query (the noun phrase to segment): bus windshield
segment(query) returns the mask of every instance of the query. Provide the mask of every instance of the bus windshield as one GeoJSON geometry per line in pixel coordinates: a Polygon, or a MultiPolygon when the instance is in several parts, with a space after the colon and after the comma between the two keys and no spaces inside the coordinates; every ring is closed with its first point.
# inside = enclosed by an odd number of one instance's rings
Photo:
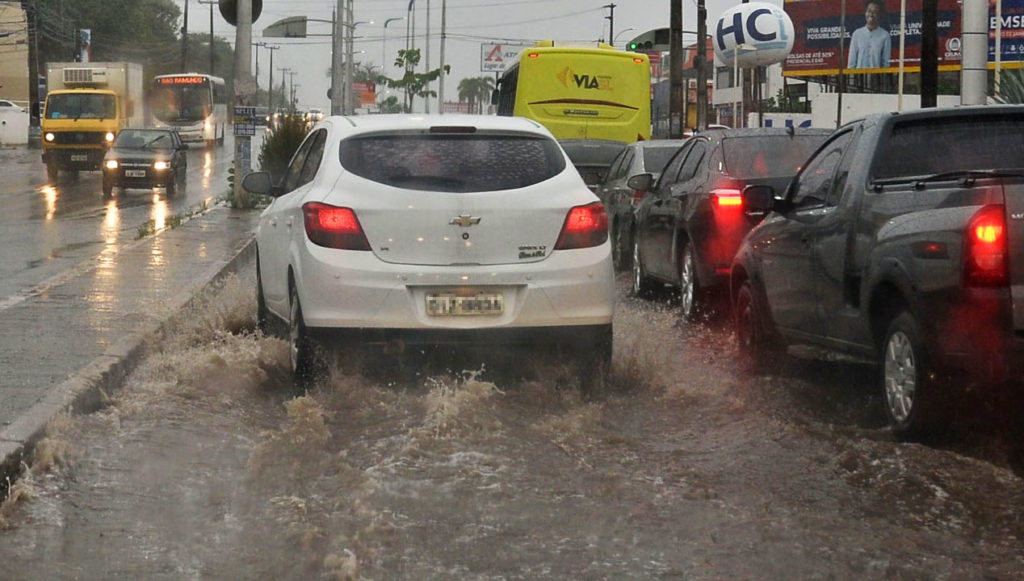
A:
{"type": "Polygon", "coordinates": [[[105,119],[117,117],[116,99],[113,95],[105,94],[70,93],[68,94],[52,94],[47,97],[45,108],[45,119],[105,119]]]}
{"type": "Polygon", "coordinates": [[[196,121],[202,121],[211,114],[212,104],[211,91],[209,85],[174,85],[154,87],[152,95],[152,113],[158,119],[165,122],[196,121]]]}

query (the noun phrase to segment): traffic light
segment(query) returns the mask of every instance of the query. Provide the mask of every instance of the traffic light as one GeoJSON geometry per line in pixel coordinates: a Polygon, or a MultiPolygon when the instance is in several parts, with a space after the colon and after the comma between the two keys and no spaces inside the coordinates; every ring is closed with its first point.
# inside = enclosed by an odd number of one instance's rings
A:
{"type": "Polygon", "coordinates": [[[626,50],[633,52],[644,52],[665,51],[669,50],[669,28],[662,28],[648,31],[639,35],[626,44],[626,50]]]}

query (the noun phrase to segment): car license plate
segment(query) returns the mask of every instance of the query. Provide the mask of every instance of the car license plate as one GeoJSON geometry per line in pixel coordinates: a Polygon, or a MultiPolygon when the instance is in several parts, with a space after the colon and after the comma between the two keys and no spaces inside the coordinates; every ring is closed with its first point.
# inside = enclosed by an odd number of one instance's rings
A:
{"type": "Polygon", "coordinates": [[[84,162],[88,161],[89,156],[86,154],[71,154],[69,159],[73,162],[84,162]]]}
{"type": "Polygon", "coordinates": [[[500,315],[503,311],[504,302],[502,293],[479,293],[468,296],[460,295],[453,293],[431,293],[426,295],[426,306],[428,315],[435,316],[500,315]]]}
{"type": "Polygon", "coordinates": [[[133,170],[129,169],[124,171],[125,177],[134,178],[142,178],[146,177],[146,170],[133,170]]]}

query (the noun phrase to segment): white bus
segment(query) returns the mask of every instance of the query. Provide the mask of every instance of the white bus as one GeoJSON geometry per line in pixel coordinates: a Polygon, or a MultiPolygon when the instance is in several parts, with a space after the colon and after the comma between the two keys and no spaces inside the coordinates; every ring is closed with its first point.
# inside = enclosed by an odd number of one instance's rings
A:
{"type": "Polygon", "coordinates": [[[193,73],[161,75],[154,77],[150,95],[150,109],[156,127],[170,127],[178,130],[184,142],[204,142],[208,147],[223,143],[227,122],[226,88],[222,78],[206,74],[193,73]]]}

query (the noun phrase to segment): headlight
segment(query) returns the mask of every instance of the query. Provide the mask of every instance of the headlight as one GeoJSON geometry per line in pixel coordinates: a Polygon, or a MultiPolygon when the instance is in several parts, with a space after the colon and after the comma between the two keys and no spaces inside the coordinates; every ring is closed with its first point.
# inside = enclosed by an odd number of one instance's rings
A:
{"type": "Polygon", "coordinates": [[[154,170],[164,170],[169,169],[170,165],[167,161],[159,160],[154,162],[154,170]]]}
{"type": "Polygon", "coordinates": [[[105,161],[105,167],[108,169],[117,169],[119,164],[117,160],[112,159],[105,161]]]}
{"type": "Polygon", "coordinates": [[[207,121],[204,125],[204,127],[206,131],[210,131],[211,129],[211,124],[208,122],[207,121]]]}
{"type": "Polygon", "coordinates": [[[55,135],[51,132],[49,132],[45,134],[45,140],[49,142],[53,142],[55,139],[55,135]]]}
{"type": "Polygon", "coordinates": [[[116,136],[113,132],[107,132],[105,136],[105,138],[108,143],[112,143],[114,140],[116,136]]]}

